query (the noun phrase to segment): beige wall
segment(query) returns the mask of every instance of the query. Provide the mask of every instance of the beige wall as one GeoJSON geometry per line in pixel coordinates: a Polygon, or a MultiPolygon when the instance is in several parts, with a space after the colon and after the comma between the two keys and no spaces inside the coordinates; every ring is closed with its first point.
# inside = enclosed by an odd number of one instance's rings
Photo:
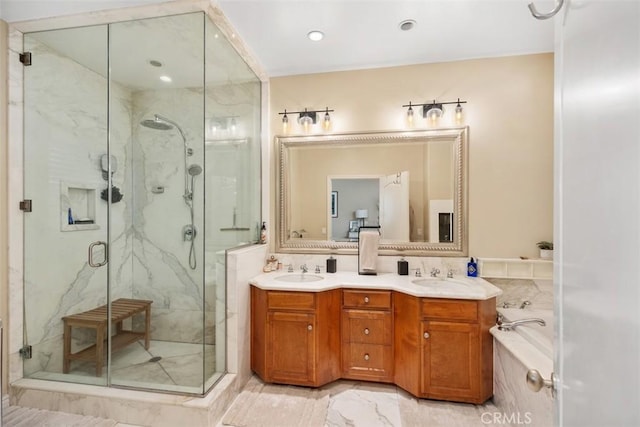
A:
{"type": "MultiPolygon", "coordinates": [[[[270,80],[270,113],[271,139],[281,131],[281,117],[277,113],[284,110],[321,109],[328,107],[335,110],[332,116],[332,132],[339,132],[405,129],[405,109],[400,106],[409,102],[422,103],[436,99],[442,101],[465,100],[465,122],[470,128],[469,151],[469,255],[484,257],[537,257],[536,241],[552,239],[553,204],[553,54],[541,54],[375,69],[279,77],[270,80]]],[[[426,121],[416,116],[416,128],[427,128],[426,121]]],[[[275,198],[271,196],[271,218],[275,218],[275,198]]],[[[453,106],[447,106],[445,117],[452,117],[453,106]]],[[[271,193],[275,196],[275,182],[271,173],[271,193]]],[[[290,134],[299,133],[296,123],[290,134]]],[[[273,158],[270,164],[273,169],[276,163],[273,158]]]]}
{"type": "Polygon", "coordinates": [[[0,317],[2,320],[4,329],[2,347],[3,351],[2,358],[2,381],[3,387],[2,394],[6,394],[6,387],[8,375],[7,337],[8,313],[8,256],[7,252],[8,246],[7,221],[8,208],[7,205],[7,184],[8,180],[7,161],[7,99],[8,81],[7,58],[8,45],[7,34],[7,25],[4,21],[0,20],[0,317]]]}

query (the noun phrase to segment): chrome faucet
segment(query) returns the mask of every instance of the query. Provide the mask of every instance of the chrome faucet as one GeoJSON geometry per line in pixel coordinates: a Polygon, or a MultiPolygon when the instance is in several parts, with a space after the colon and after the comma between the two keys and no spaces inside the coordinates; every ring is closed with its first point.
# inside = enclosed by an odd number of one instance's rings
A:
{"type": "Polygon", "coordinates": [[[531,301],[527,300],[526,300],[524,301],[523,301],[519,308],[522,309],[523,309],[527,306],[532,304],[531,301]]]}
{"type": "Polygon", "coordinates": [[[452,269],[448,269],[447,274],[447,278],[453,278],[454,276],[454,271],[452,269]]]}
{"type": "Polygon", "coordinates": [[[530,323],[536,323],[542,326],[546,326],[546,322],[542,319],[538,318],[534,318],[522,319],[510,322],[503,322],[499,316],[498,321],[498,326],[499,330],[506,331],[512,330],[514,327],[530,323]]]}
{"type": "Polygon", "coordinates": [[[304,264],[300,266],[300,268],[303,274],[308,272],[308,268],[307,268],[306,264],[304,264]]]}
{"type": "Polygon", "coordinates": [[[437,276],[440,272],[440,270],[436,268],[432,268],[430,274],[431,277],[437,277],[437,276]]]}

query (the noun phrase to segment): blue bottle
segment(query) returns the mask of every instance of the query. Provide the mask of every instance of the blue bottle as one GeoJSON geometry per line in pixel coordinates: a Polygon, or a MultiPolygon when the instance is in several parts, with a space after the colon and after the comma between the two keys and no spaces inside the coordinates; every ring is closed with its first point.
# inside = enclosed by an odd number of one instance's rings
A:
{"type": "Polygon", "coordinates": [[[68,224],[74,224],[74,220],[72,215],[72,211],[71,208],[68,208],[68,224]]]}
{"type": "Polygon", "coordinates": [[[470,277],[477,277],[478,273],[477,268],[477,263],[475,262],[473,257],[471,257],[470,260],[467,265],[467,276],[470,277]]]}

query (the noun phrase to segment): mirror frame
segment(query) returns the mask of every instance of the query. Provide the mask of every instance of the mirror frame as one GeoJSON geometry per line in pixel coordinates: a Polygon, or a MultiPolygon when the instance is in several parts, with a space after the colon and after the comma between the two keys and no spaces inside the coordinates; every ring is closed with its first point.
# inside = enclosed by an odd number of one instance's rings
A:
{"type": "Polygon", "coordinates": [[[449,140],[454,143],[455,151],[454,180],[454,212],[458,213],[454,222],[454,236],[459,236],[452,243],[406,242],[379,243],[379,255],[444,256],[459,257],[468,256],[468,126],[425,130],[391,131],[295,136],[275,136],[278,167],[276,169],[276,252],[288,253],[343,254],[358,254],[357,242],[341,242],[329,240],[290,239],[290,169],[289,148],[300,146],[352,146],[378,144],[391,144],[395,142],[427,142],[431,140],[449,140]]]}

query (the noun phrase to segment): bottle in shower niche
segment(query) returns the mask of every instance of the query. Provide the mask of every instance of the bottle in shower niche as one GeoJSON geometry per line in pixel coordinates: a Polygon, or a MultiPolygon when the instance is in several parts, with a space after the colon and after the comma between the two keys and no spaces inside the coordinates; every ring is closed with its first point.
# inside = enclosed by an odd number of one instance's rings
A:
{"type": "Polygon", "coordinates": [[[267,237],[266,222],[263,221],[262,224],[260,232],[260,236],[259,240],[260,244],[266,244],[267,242],[267,237]]]}
{"type": "Polygon", "coordinates": [[[470,260],[467,265],[467,276],[470,277],[477,277],[478,273],[477,268],[477,264],[473,257],[471,257],[470,260]]]}
{"type": "Polygon", "coordinates": [[[68,208],[68,224],[70,225],[74,224],[74,221],[71,208],[68,208]]]}

